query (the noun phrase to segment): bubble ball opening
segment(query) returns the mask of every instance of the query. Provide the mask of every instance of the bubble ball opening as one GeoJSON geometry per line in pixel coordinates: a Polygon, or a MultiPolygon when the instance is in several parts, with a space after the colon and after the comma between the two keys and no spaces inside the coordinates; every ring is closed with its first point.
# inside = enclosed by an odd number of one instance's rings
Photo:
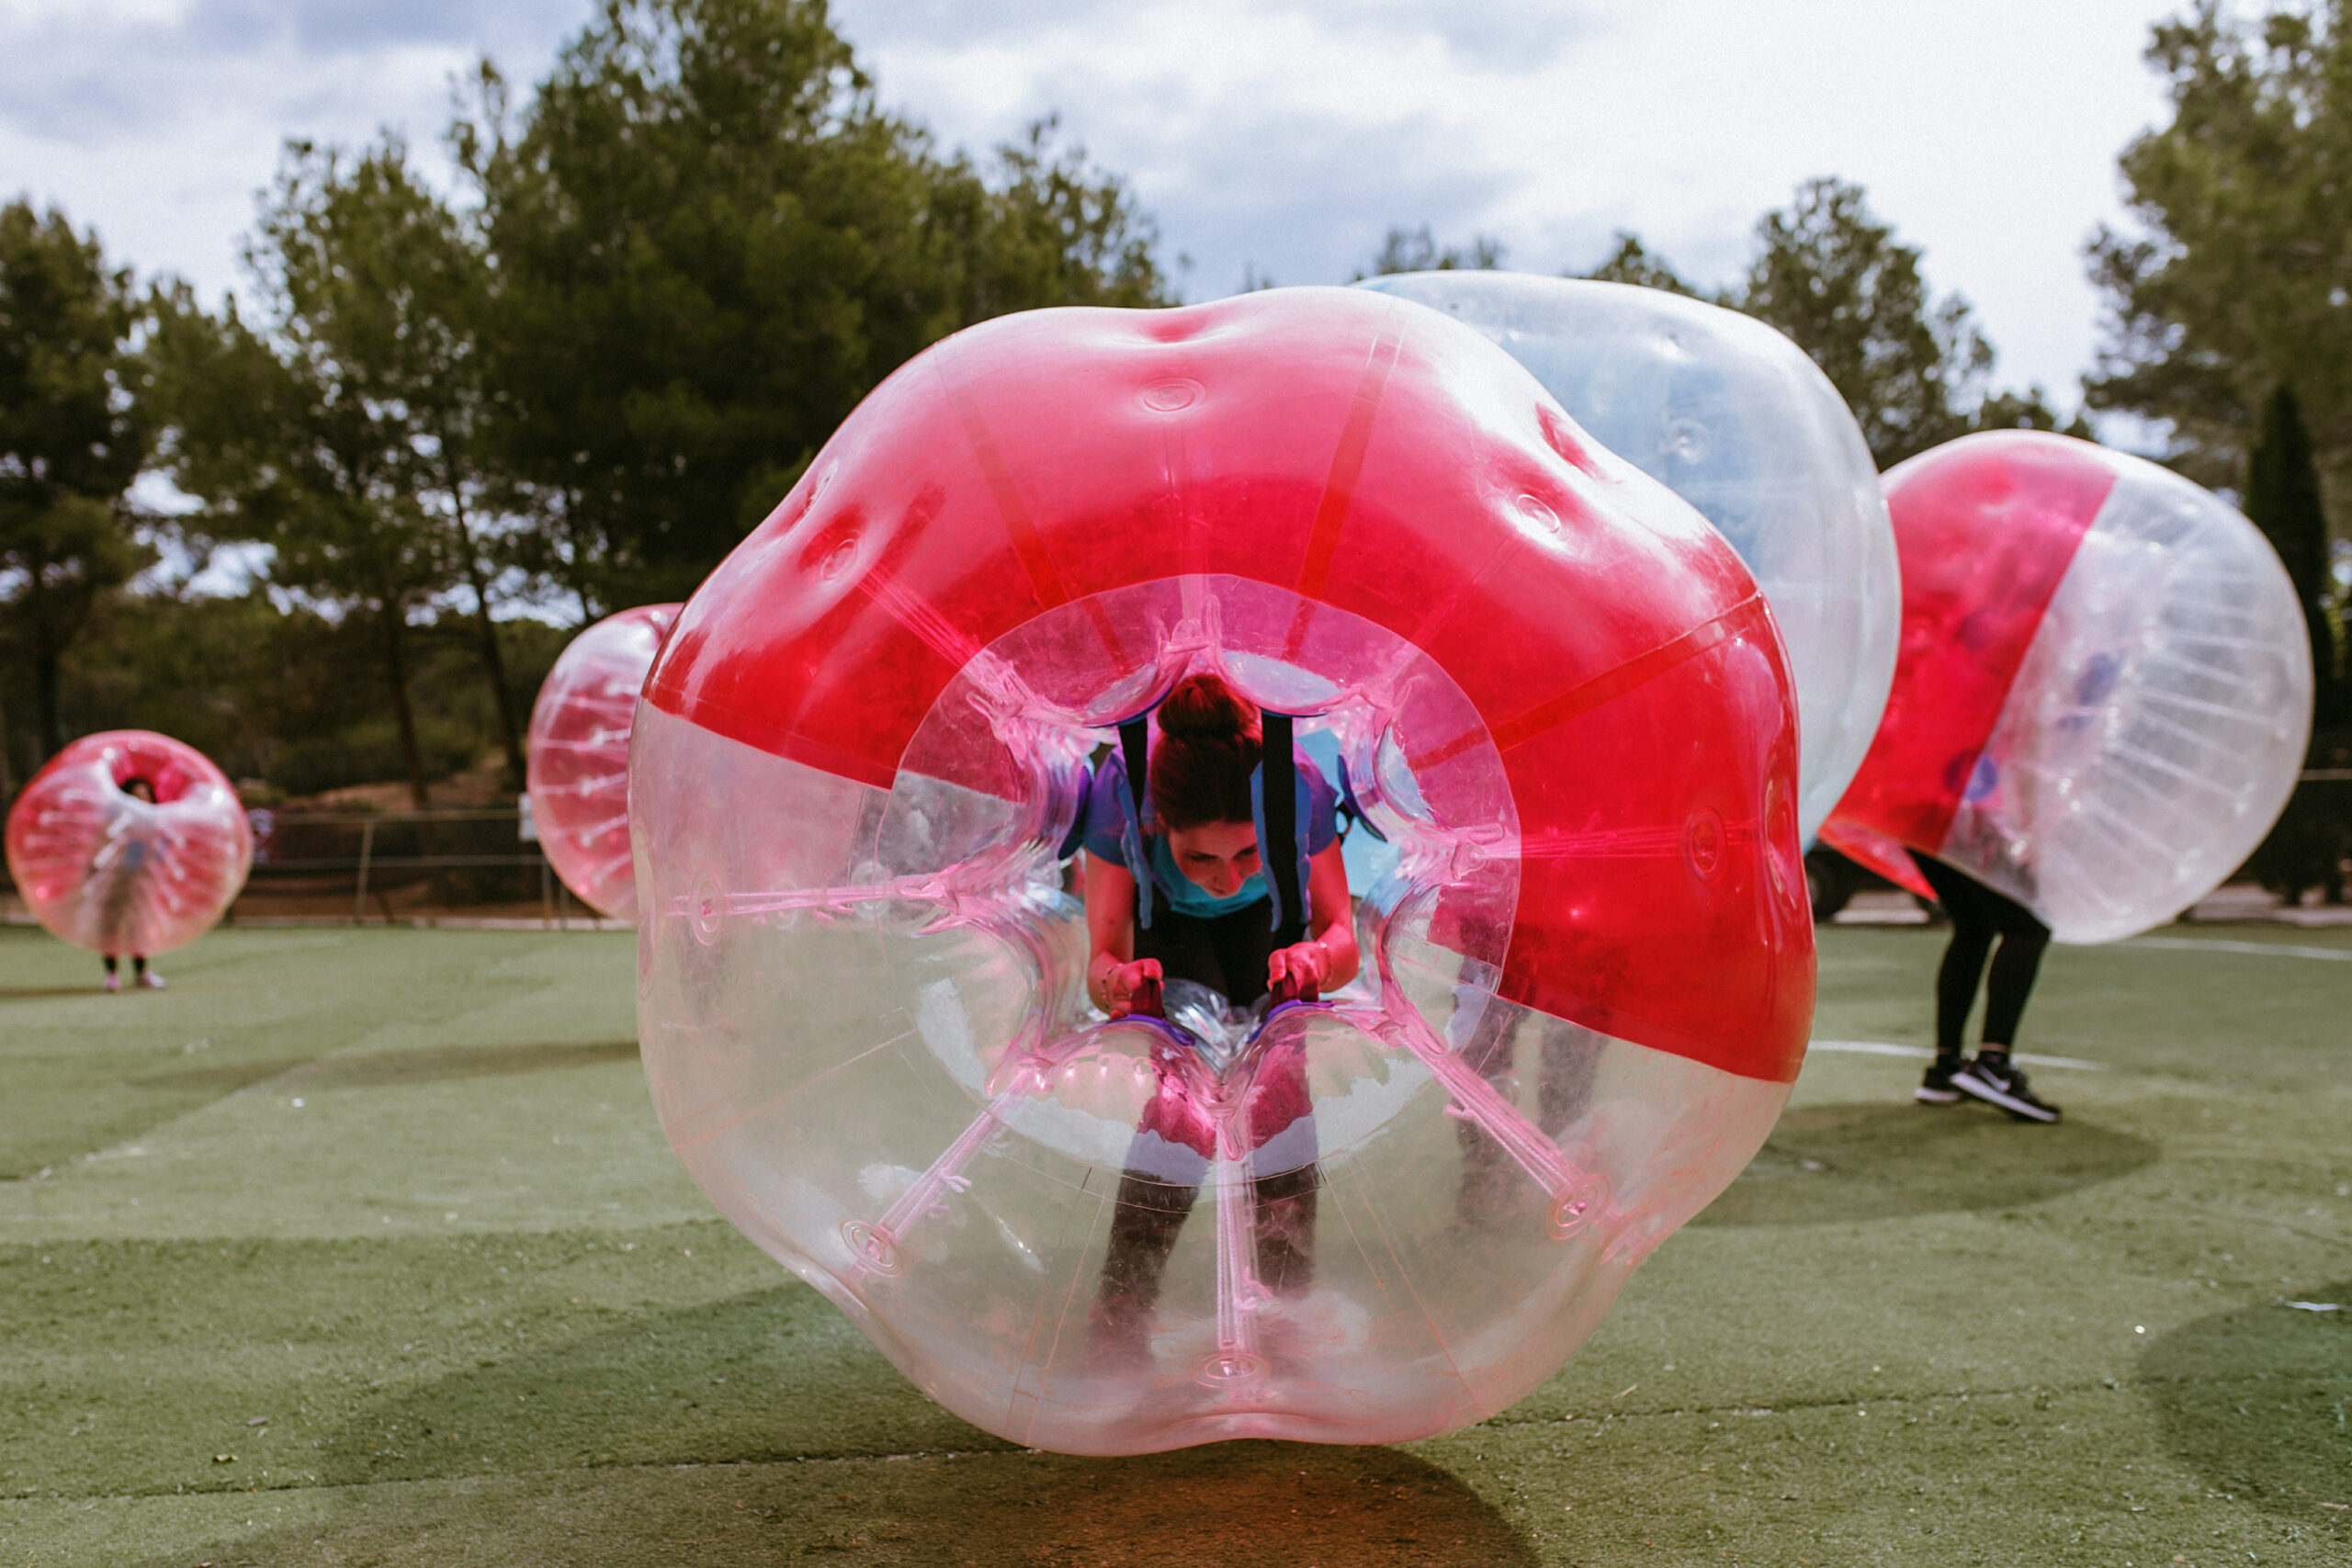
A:
{"type": "Polygon", "coordinates": [[[149,731],[119,730],[83,736],[58,752],[28,784],[8,813],[5,848],[11,876],[40,926],[68,942],[100,953],[157,955],[187,944],[217,923],[243,887],[254,852],[248,818],[229,780],[207,757],[178,740],[149,731]],[[126,784],[146,780],[156,797],[152,804],[127,793],[126,784]]]}
{"type": "Polygon", "coordinates": [[[565,887],[605,917],[634,923],[637,908],[628,815],[628,747],[639,692],[680,605],[669,604],[634,607],[605,617],[581,632],[560,654],[536,697],[528,728],[527,795],[542,850],[565,887]]]}
{"type": "Polygon", "coordinates": [[[1917,886],[1906,849],[1934,855],[2027,906],[2065,943],[2108,942],[2168,921],[2213,889],[2256,849],[2285,806],[2302,763],[2312,723],[2312,675],[2303,615],[2282,563],[2254,525],[2209,491],[2150,461],[2060,434],[2004,430],[1967,436],[1905,461],[1885,476],[1905,579],[1903,649],[1879,736],[1822,837],[1855,859],[1917,886]]]}
{"type": "Polygon", "coordinates": [[[860,405],[786,501],[688,603],[648,680],[631,739],[629,796],[639,887],[640,1043],[658,1112],[680,1158],[730,1223],[832,1299],[920,1388],[969,1421],[1028,1446],[1109,1455],[1250,1436],[1381,1443],[1447,1431],[1508,1406],[1572,1354],[1643,1257],[1735,1176],[1771,1126],[1803,1055],[1814,976],[1794,807],[1796,722],[1779,637],[1747,573],[1695,513],[1589,441],[1508,355],[1431,311],[1356,291],[1312,289],[1168,311],[1054,310],[1001,319],[922,355],[860,405]],[[1327,740],[1396,860],[1355,911],[1366,975],[1323,1002],[1281,1006],[1234,1032],[1095,1013],[1081,987],[1088,939],[1060,866],[1095,749],[1194,669],[1327,740]]]}

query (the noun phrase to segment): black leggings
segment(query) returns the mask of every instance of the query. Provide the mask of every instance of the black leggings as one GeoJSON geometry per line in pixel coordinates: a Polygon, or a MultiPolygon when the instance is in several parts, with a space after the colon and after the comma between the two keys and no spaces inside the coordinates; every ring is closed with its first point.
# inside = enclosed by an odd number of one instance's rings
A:
{"type": "MultiPolygon", "coordinates": [[[[1166,1263],[1198,1195],[1198,1186],[1136,1168],[1132,1153],[1117,1191],[1097,1308],[1097,1331],[1120,1337],[1139,1335],[1156,1305],[1166,1263]]],[[[1190,980],[1219,991],[1238,1008],[1266,995],[1268,961],[1275,949],[1305,941],[1303,926],[1295,924],[1279,932],[1271,929],[1271,901],[1263,899],[1221,917],[1194,917],[1162,907],[1155,911],[1153,925],[1135,931],[1135,957],[1160,961],[1165,980],[1190,980]]],[[[1256,1222],[1256,1266],[1260,1280],[1277,1296],[1295,1296],[1310,1287],[1318,1169],[1313,1164],[1251,1181],[1256,1222]]]]}
{"type": "Polygon", "coordinates": [[[1996,938],[2000,943],[1992,960],[1982,1039],[1986,1045],[2005,1050],[2012,1043],[2051,934],[2050,929],[2022,905],[1932,857],[1914,851],[1911,855],[1951,922],[1953,934],[1939,972],[1937,993],[1937,1046],[1939,1057],[1960,1055],[1966,1021],[1996,938]]]}
{"type": "MultiPolygon", "coordinates": [[[[1599,1038],[1572,1023],[1538,1012],[1525,1012],[1496,997],[1489,998],[1460,1055],[1465,1062],[1509,1099],[1516,1099],[1516,1035],[1521,1032],[1521,1018],[1531,1020],[1535,1029],[1537,1085],[1536,1129],[1555,1141],[1589,1104],[1599,1063],[1599,1038]]],[[[1528,1178],[1504,1146],[1470,1117],[1457,1119],[1454,1129],[1464,1163],[1457,1200],[1457,1215],[1466,1224],[1482,1224],[1501,1219],[1528,1192],[1528,1178]]]]}

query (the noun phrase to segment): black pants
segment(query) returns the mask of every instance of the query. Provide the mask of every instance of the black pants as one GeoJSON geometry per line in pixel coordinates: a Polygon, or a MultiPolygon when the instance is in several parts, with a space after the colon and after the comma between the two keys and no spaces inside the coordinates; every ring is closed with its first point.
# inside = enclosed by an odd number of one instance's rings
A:
{"type": "MultiPolygon", "coordinates": [[[[1515,1038],[1524,1018],[1532,1018],[1536,1031],[1537,1128],[1555,1141],[1588,1106],[1599,1063],[1599,1039],[1579,1027],[1541,1013],[1524,1014],[1498,998],[1490,998],[1460,1054],[1464,1061],[1510,1099],[1516,1099],[1515,1038]]],[[[1464,1224],[1486,1224],[1500,1220],[1530,1191],[1527,1176],[1501,1144],[1466,1115],[1455,1121],[1455,1132],[1464,1162],[1456,1212],[1464,1224]]]]}
{"type": "Polygon", "coordinates": [[[1912,857],[1951,922],[1953,934],[1939,972],[1937,997],[1937,1048],[1940,1057],[1957,1056],[1962,1051],[1966,1022],[1996,938],[1999,945],[1992,959],[1982,1035],[1984,1043],[2005,1049],[2012,1043],[2052,931],[2022,905],[1931,856],[1913,851],[1912,857]]]}
{"type": "Polygon", "coordinates": [[[1304,927],[1295,923],[1279,933],[1270,928],[1271,899],[1261,899],[1239,909],[1216,917],[1190,916],[1164,907],[1156,909],[1152,925],[1147,929],[1138,922],[1135,933],[1135,959],[1158,959],[1167,980],[1186,979],[1208,987],[1225,996],[1237,1008],[1245,1008],[1268,992],[1267,969],[1273,951],[1304,941],[1304,927]]]}
{"type": "MultiPolygon", "coordinates": [[[[1166,1264],[1198,1195],[1198,1189],[1136,1168],[1133,1155],[1117,1192],[1097,1307],[1097,1326],[1114,1337],[1140,1338],[1156,1304],[1166,1264]]],[[[1204,918],[1158,908],[1151,927],[1135,930],[1135,957],[1160,961],[1165,980],[1189,979],[1217,990],[1240,1008],[1267,994],[1267,966],[1272,952],[1305,940],[1303,925],[1271,930],[1271,900],[1261,900],[1227,915],[1204,918]]],[[[1277,1296],[1300,1294],[1311,1284],[1314,1223],[1320,1171],[1310,1165],[1250,1181],[1255,1215],[1257,1276],[1277,1296]]]]}

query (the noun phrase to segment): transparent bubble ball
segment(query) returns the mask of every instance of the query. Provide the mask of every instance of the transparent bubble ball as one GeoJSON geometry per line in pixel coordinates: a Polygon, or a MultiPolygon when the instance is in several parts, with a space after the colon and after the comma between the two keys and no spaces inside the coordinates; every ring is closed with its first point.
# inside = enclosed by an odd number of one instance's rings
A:
{"type": "Polygon", "coordinates": [[[1442,310],[1488,336],[1526,367],[1586,432],[1696,507],[1731,542],[1763,590],[1786,644],[1803,723],[1799,820],[1808,840],[1841,796],[1873,738],[1895,665],[1901,599],[1894,543],[1875,467],[1860,428],[1833,385],[1792,341],[1752,317],[1670,292],[1608,282],[1488,271],[1453,271],[1379,276],[1362,285],[1442,310]]]}
{"type": "Polygon", "coordinates": [[[680,604],[638,606],[608,616],[582,631],[560,654],[535,699],[529,728],[527,793],[538,840],[552,868],[572,893],[607,918],[634,922],[637,909],[628,829],[627,769],[629,735],[639,689],[680,604]]]}
{"type": "Polygon", "coordinates": [[[56,753],[19,795],[6,821],[6,851],[10,874],[41,927],[69,942],[100,953],[155,955],[187,945],[216,924],[243,888],[253,861],[253,837],[244,809],[224,773],[201,753],[175,739],[146,730],[118,730],[82,737],[56,753]],[[151,805],[126,792],[123,784],[143,777],[157,796],[151,805]]]}
{"type": "Polygon", "coordinates": [[[2249,520],[2200,487],[2149,461],[2064,435],[2009,430],[1967,436],[1899,464],[1885,479],[1904,572],[1904,647],[1880,733],[1823,837],[1892,874],[1910,872],[1898,857],[1906,847],[1934,855],[2030,907],[2063,942],[2109,942],[2167,921],[2217,886],[2267,835],[2293,789],[2309,739],[2313,693],[2308,634],[2291,583],[2273,549],[2249,520]]]}
{"type": "Polygon", "coordinates": [[[1184,310],[1033,311],[971,328],[911,361],[854,412],[784,502],[695,593],[648,678],[632,739],[629,798],[638,868],[640,1046],[658,1112],[676,1152],[725,1217],[841,1307],[919,1388],[972,1423],[1027,1446],[1110,1455],[1252,1436],[1370,1444],[1427,1436],[1490,1416],[1549,1377],[1591,1330],[1637,1263],[1739,1172],[1771,1127],[1803,1056],[1815,981],[1795,813],[1796,717],[1779,636],[1739,559],[1695,511],[1588,439],[1524,371],[1481,336],[1420,308],[1355,289],[1283,289],[1184,310]],[[1062,860],[1091,753],[1190,671],[1209,671],[1343,757],[1363,815],[1396,846],[1391,874],[1354,891],[1364,977],[1321,1003],[1238,1016],[1171,989],[1171,1021],[1102,1019],[1085,999],[1086,930],[1062,860]],[[1147,1317],[1114,1316],[1113,1253],[1143,1226],[1168,1243],[1147,1317]]]}

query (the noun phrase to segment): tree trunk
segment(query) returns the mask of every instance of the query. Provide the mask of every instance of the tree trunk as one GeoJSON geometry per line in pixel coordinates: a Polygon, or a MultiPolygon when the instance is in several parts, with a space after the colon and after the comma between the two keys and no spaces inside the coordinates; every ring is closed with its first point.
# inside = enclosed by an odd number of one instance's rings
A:
{"type": "Polygon", "coordinates": [[[0,802],[12,803],[17,794],[14,769],[13,733],[7,718],[4,692],[0,692],[0,802]]]}
{"type": "Polygon", "coordinates": [[[32,663],[35,685],[37,738],[40,752],[35,764],[37,769],[62,750],[64,744],[60,710],[60,691],[62,681],[62,652],[36,629],[32,663]]]}
{"type": "Polygon", "coordinates": [[[507,772],[506,787],[520,790],[526,775],[526,762],[521,728],[504,671],[503,656],[495,626],[487,604],[486,589],[476,568],[469,561],[469,579],[477,599],[477,617],[481,651],[488,678],[493,689],[507,772]]]}
{"type": "Polygon", "coordinates": [[[521,729],[503,669],[503,654],[487,597],[487,585],[463,504],[458,483],[452,480],[451,491],[468,582],[476,598],[479,644],[486,673],[492,688],[507,772],[505,785],[510,790],[520,790],[526,778],[526,766],[521,729]]]}
{"type": "Polygon", "coordinates": [[[386,662],[385,671],[390,685],[397,728],[413,804],[421,810],[429,807],[429,795],[424,777],[424,763],[416,732],[406,678],[404,638],[404,607],[397,595],[388,594],[382,602],[380,621],[386,662]]]}
{"type": "Polygon", "coordinates": [[[590,581],[593,575],[579,518],[582,502],[579,491],[567,491],[565,505],[565,527],[571,551],[568,575],[581,608],[582,628],[601,619],[605,613],[600,595],[593,591],[590,581]]]}

